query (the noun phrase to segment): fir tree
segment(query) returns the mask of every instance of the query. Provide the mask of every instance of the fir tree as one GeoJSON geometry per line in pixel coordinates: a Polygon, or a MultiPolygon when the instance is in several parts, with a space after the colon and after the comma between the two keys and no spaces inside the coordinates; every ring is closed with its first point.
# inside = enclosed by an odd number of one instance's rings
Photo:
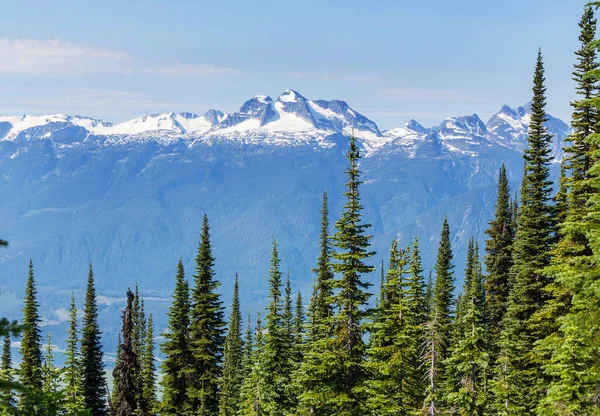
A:
{"type": "Polygon", "coordinates": [[[41,406],[36,406],[38,410],[37,414],[49,415],[56,415],[64,413],[65,410],[64,405],[65,398],[61,389],[62,371],[54,366],[54,362],[55,356],[53,352],[53,348],[50,335],[48,335],[47,340],[46,352],[44,362],[42,369],[42,376],[43,380],[42,389],[42,395],[41,406]]]}
{"type": "Polygon", "coordinates": [[[299,393],[297,411],[299,415],[325,414],[334,414],[338,409],[329,403],[330,399],[335,395],[333,387],[333,373],[336,354],[333,344],[333,283],[334,277],[331,265],[331,251],[329,234],[328,201],[327,193],[324,193],[321,212],[322,216],[319,241],[320,249],[316,267],[312,270],[316,276],[313,286],[313,293],[310,300],[307,332],[305,344],[303,351],[303,359],[294,375],[294,382],[299,393]]]}
{"type": "Polygon", "coordinates": [[[598,222],[598,162],[600,155],[598,148],[599,141],[598,128],[600,101],[598,97],[598,80],[597,43],[594,39],[597,26],[592,7],[587,6],[579,23],[581,48],[576,52],[577,60],[573,77],[577,84],[578,100],[572,104],[574,108],[572,122],[573,132],[567,140],[565,163],[571,174],[568,180],[568,209],[564,220],[559,228],[559,241],[553,252],[552,264],[545,271],[551,281],[547,290],[553,296],[541,312],[536,315],[537,319],[555,319],[558,328],[538,344],[537,353],[545,358],[544,373],[550,380],[547,392],[538,408],[538,415],[576,414],[600,414],[599,392],[600,374],[597,357],[600,351],[597,322],[600,315],[597,292],[599,271],[598,222]]]}
{"type": "MultiPolygon", "coordinates": [[[[8,334],[4,337],[0,369],[0,380],[7,383],[13,382],[14,378],[14,371],[12,366],[11,345],[10,336],[8,334]]],[[[9,409],[15,406],[16,401],[13,395],[13,392],[9,385],[0,389],[0,411],[4,405],[4,407],[9,409]]]]}
{"type": "MultiPolygon", "coordinates": [[[[551,199],[551,183],[549,179],[550,150],[549,146],[551,137],[543,126],[546,120],[545,105],[544,69],[541,52],[539,52],[534,77],[532,112],[529,129],[528,146],[524,153],[525,167],[523,185],[521,192],[521,204],[513,250],[513,266],[511,271],[514,283],[509,294],[500,345],[505,351],[500,355],[509,358],[506,376],[508,388],[496,392],[497,401],[496,411],[511,415],[520,415],[529,413],[534,409],[542,395],[545,382],[538,359],[532,351],[536,341],[543,339],[546,335],[547,326],[531,318],[545,305],[548,297],[544,290],[549,280],[542,272],[549,262],[549,255],[553,238],[553,227],[551,199]]],[[[506,361],[499,364],[498,373],[505,366],[506,361]]]]}
{"type": "Polygon", "coordinates": [[[77,309],[75,303],[75,298],[72,294],[69,312],[69,323],[66,353],[64,372],[65,370],[65,390],[67,401],[67,411],[74,412],[84,409],[84,405],[82,393],[82,386],[81,361],[79,349],[79,336],[77,320],[77,309]]]}
{"type": "Polygon", "coordinates": [[[274,399],[269,396],[266,379],[268,375],[265,373],[264,354],[265,343],[262,332],[262,324],[259,312],[256,325],[254,347],[251,352],[250,369],[242,384],[240,406],[238,412],[238,416],[261,416],[269,414],[265,407],[268,400],[274,399]]]}
{"type": "Polygon", "coordinates": [[[217,415],[219,405],[219,380],[221,376],[221,366],[224,344],[224,334],[225,330],[224,313],[218,292],[219,282],[215,280],[214,261],[210,239],[208,218],[205,214],[203,221],[202,231],[196,259],[196,273],[194,277],[195,285],[192,294],[192,305],[190,319],[190,333],[192,361],[191,367],[192,371],[189,376],[188,397],[192,409],[199,415],[217,415]]]}
{"type": "Polygon", "coordinates": [[[266,333],[264,337],[264,347],[260,359],[261,371],[264,375],[264,400],[261,408],[265,415],[284,415],[290,408],[290,399],[288,391],[291,378],[290,340],[291,320],[291,304],[289,308],[289,317],[284,314],[286,307],[281,291],[282,277],[280,270],[280,262],[278,244],[274,241],[269,276],[269,293],[270,303],[267,309],[266,322],[266,333]]]}
{"type": "Polygon", "coordinates": [[[242,401],[242,391],[243,387],[249,379],[253,368],[254,348],[254,342],[252,324],[250,315],[249,313],[248,317],[244,342],[243,346],[240,373],[240,378],[241,382],[240,387],[240,397],[236,407],[236,414],[238,414],[240,410],[242,401]]]}
{"type": "Polygon", "coordinates": [[[142,364],[143,369],[142,373],[144,376],[142,394],[144,404],[147,410],[147,415],[152,415],[156,413],[157,402],[156,391],[156,372],[154,348],[154,332],[153,315],[149,314],[147,321],[146,330],[146,337],[145,346],[142,364]]]}
{"type": "Polygon", "coordinates": [[[122,336],[123,342],[120,347],[121,353],[120,360],[112,373],[119,376],[118,388],[116,396],[118,397],[118,406],[115,410],[115,416],[133,416],[138,409],[138,387],[136,378],[139,374],[139,360],[134,349],[133,342],[134,334],[136,330],[134,321],[135,321],[134,295],[129,289],[127,292],[127,305],[123,312],[122,336]]]}
{"type": "Polygon", "coordinates": [[[302,353],[303,353],[305,325],[305,317],[302,296],[299,291],[296,298],[295,307],[295,313],[293,326],[294,344],[294,349],[295,355],[294,362],[296,366],[302,362],[303,358],[302,353]]]}
{"type": "Polygon", "coordinates": [[[359,166],[360,154],[354,137],[351,137],[349,150],[346,155],[350,165],[346,171],[348,178],[344,195],[346,200],[341,218],[336,222],[336,232],[333,237],[333,245],[338,249],[331,255],[335,261],[332,265],[333,271],[340,274],[340,279],[335,281],[335,288],[339,290],[334,298],[338,312],[334,319],[334,345],[339,358],[336,364],[338,368],[334,381],[336,397],[332,399],[333,404],[340,409],[340,415],[351,415],[360,414],[359,396],[365,374],[363,362],[366,348],[363,338],[365,328],[363,320],[367,314],[365,307],[371,294],[366,291],[370,285],[361,278],[364,274],[373,272],[374,268],[366,264],[365,260],[374,255],[370,250],[370,236],[365,233],[370,225],[362,222],[362,208],[359,187],[361,183],[359,166]]]}
{"type": "MultiPolygon", "coordinates": [[[[111,415],[114,414],[115,410],[119,408],[119,399],[118,397],[120,373],[115,373],[113,370],[113,380],[112,393],[110,399],[110,411],[111,415]]],[[[115,364],[115,368],[120,365],[121,359],[121,348],[122,342],[121,333],[119,332],[118,336],[118,340],[116,348],[115,364]]]]}
{"type": "MultiPolygon", "coordinates": [[[[240,309],[238,276],[236,273],[234,285],[234,290],[229,322],[228,331],[225,343],[224,351],[222,387],[221,392],[219,408],[219,416],[233,416],[237,414],[240,397],[240,391],[242,380],[242,366],[243,346],[240,309]]],[[[250,343],[250,349],[252,348],[250,343]]]]}
{"type": "Polygon", "coordinates": [[[510,189],[506,173],[506,169],[503,164],[499,174],[495,216],[493,220],[489,223],[489,227],[486,231],[487,237],[485,248],[487,254],[485,260],[486,272],[485,285],[487,298],[490,311],[490,322],[493,329],[493,341],[498,342],[502,322],[506,309],[506,304],[509,292],[510,273],[512,265],[512,247],[514,239],[514,233],[512,217],[512,209],[510,199],[510,189]]]}
{"type": "MultiPolygon", "coordinates": [[[[433,304],[436,310],[436,324],[439,326],[444,342],[439,354],[444,357],[447,357],[446,348],[450,346],[451,339],[453,312],[453,308],[455,304],[454,295],[455,286],[454,285],[455,278],[453,272],[453,256],[450,239],[450,230],[447,218],[446,216],[443,223],[435,268],[436,277],[432,295],[433,299],[433,304]]],[[[443,379],[443,374],[440,372],[439,376],[443,379]]],[[[444,368],[441,365],[440,369],[444,368]]]]}
{"type": "Polygon", "coordinates": [[[82,391],[86,408],[90,411],[91,416],[104,416],[107,414],[106,399],[106,384],[104,371],[103,356],[101,340],[101,333],[98,323],[98,312],[96,300],[96,293],[94,285],[94,277],[91,262],[90,264],[85,301],[82,332],[81,347],[82,379],[82,391]]]}
{"type": "Polygon", "coordinates": [[[368,356],[367,367],[369,371],[369,377],[366,383],[366,400],[364,405],[370,410],[371,414],[384,415],[408,415],[420,408],[421,385],[421,376],[419,372],[417,347],[412,336],[418,332],[410,320],[407,305],[406,280],[405,276],[408,272],[409,254],[408,250],[398,250],[397,241],[393,241],[390,253],[390,260],[384,286],[384,294],[377,309],[372,327],[368,356]]]}
{"type": "MultiPolygon", "coordinates": [[[[41,317],[39,313],[39,305],[37,299],[37,291],[34,278],[33,265],[30,259],[29,266],[29,272],[26,285],[26,290],[23,313],[23,323],[25,327],[22,338],[20,351],[21,359],[19,380],[21,384],[31,390],[32,395],[39,393],[42,387],[42,372],[41,331],[40,329],[41,317]]],[[[27,402],[29,393],[24,393],[22,397],[22,401],[27,402]]]]}
{"type": "Polygon", "coordinates": [[[161,367],[163,377],[161,383],[163,392],[160,410],[160,415],[180,415],[186,412],[188,381],[188,370],[191,363],[191,358],[189,334],[190,297],[188,283],[186,279],[182,260],[180,259],[177,267],[176,284],[173,296],[173,301],[168,314],[168,329],[163,335],[165,340],[160,347],[164,357],[161,367]]]}
{"type": "Polygon", "coordinates": [[[463,312],[456,319],[461,321],[457,327],[463,332],[453,339],[455,345],[446,363],[449,372],[453,375],[456,382],[451,388],[446,400],[451,406],[452,414],[468,416],[485,414],[487,409],[488,391],[487,387],[490,361],[487,321],[488,310],[486,304],[485,292],[477,245],[473,242],[470,246],[470,263],[467,268],[469,274],[465,280],[463,312]]]}

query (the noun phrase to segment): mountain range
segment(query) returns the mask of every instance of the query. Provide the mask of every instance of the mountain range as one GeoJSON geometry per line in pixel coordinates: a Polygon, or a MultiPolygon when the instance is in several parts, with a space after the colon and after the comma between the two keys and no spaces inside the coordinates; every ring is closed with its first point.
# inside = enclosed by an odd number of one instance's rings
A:
{"type": "MultiPolygon", "coordinates": [[[[115,345],[123,296],[128,286],[138,282],[160,331],[164,328],[177,262],[182,257],[190,280],[203,214],[209,214],[217,274],[226,306],[230,300],[235,272],[239,273],[244,312],[254,312],[264,305],[272,239],[279,242],[285,272],[289,271],[293,288],[309,298],[316,256],[322,192],[329,192],[332,225],[342,211],[348,137],[354,134],[362,150],[364,220],[370,223],[376,267],[386,258],[393,237],[406,245],[414,234],[419,236],[427,272],[433,264],[443,215],[447,214],[452,229],[457,287],[461,281],[467,240],[474,235],[483,246],[487,224],[493,216],[497,171],[505,162],[514,192],[519,188],[531,111],[530,104],[514,108],[505,105],[485,123],[477,114],[447,118],[430,129],[413,120],[398,128],[381,131],[376,123],[339,100],[310,100],[293,90],[287,90],[275,100],[267,96],[253,96],[233,114],[211,109],[202,115],[191,113],[152,114],[117,124],[87,117],[58,114],[46,116],[0,116],[0,236],[12,244],[0,253],[0,316],[19,317],[29,258],[33,258],[45,323],[60,345],[64,336],[69,297],[73,291],[81,304],[89,261],[93,262],[99,296],[101,322],[108,349],[115,345]]],[[[562,159],[561,143],[571,130],[566,123],[549,115],[546,127],[553,134],[552,151],[554,163],[562,159]]],[[[376,284],[376,273],[366,278],[376,284]]],[[[558,163],[551,168],[556,178],[558,163]]]]}

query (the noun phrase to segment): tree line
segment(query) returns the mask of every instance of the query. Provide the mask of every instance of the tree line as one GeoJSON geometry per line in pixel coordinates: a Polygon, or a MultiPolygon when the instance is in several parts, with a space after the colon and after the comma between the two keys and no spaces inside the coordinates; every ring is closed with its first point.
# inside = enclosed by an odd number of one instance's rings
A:
{"type": "Polygon", "coordinates": [[[533,80],[533,99],[520,193],[513,195],[504,165],[499,170],[495,214],[487,230],[483,250],[473,237],[469,242],[462,289],[457,296],[450,223],[444,217],[434,271],[426,279],[417,237],[404,244],[392,240],[387,264],[381,266],[377,300],[371,308],[371,287],[364,277],[376,270],[368,261],[375,254],[370,247],[369,224],[362,218],[360,152],[355,139],[350,137],[344,210],[332,228],[326,192],[323,196],[318,256],[312,293],[306,307],[300,294],[292,295],[289,273],[283,276],[277,242],[273,241],[269,275],[269,303],[264,313],[242,321],[237,275],[228,320],[219,294],[208,219],[205,214],[191,284],[180,260],[177,266],[173,298],[160,348],[162,360],[158,365],[153,324],[137,288],[128,290],[111,389],[107,385],[91,263],[80,330],[75,299],[71,303],[65,366],[57,369],[50,338],[44,350],[33,267],[30,262],[21,328],[5,321],[0,325],[5,339],[1,363],[0,412],[11,415],[204,415],[208,416],[367,415],[600,415],[600,66],[597,59],[596,21],[592,4],[584,9],[573,74],[578,99],[573,104],[572,133],[565,142],[560,178],[555,191],[550,176],[552,138],[546,129],[546,89],[542,52],[538,51],[533,80]],[[21,365],[15,370],[11,358],[9,329],[21,333],[21,365]]]}

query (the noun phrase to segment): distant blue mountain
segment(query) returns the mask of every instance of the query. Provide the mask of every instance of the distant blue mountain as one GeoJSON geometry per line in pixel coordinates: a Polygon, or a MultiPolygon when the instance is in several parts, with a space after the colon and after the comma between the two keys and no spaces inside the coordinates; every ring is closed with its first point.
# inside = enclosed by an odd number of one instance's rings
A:
{"type": "MultiPolygon", "coordinates": [[[[190,113],[153,114],[118,124],[84,117],[63,115],[0,117],[0,237],[10,240],[11,246],[0,251],[0,316],[19,317],[29,258],[34,262],[46,326],[60,346],[64,338],[66,311],[72,291],[81,305],[89,261],[93,261],[99,296],[100,314],[107,350],[113,350],[125,291],[138,282],[160,331],[164,329],[178,258],[182,257],[190,280],[203,214],[209,214],[218,277],[226,306],[230,300],[235,272],[239,272],[243,310],[252,313],[265,305],[271,241],[275,238],[280,244],[284,272],[290,271],[293,288],[309,298],[318,240],[322,192],[329,192],[332,225],[342,210],[348,136],[354,133],[362,149],[364,220],[372,224],[373,246],[378,253],[371,261],[378,266],[386,257],[393,237],[406,245],[416,233],[420,238],[427,274],[434,260],[443,215],[448,214],[452,230],[457,286],[461,284],[467,240],[473,235],[483,244],[485,228],[493,215],[497,173],[501,164],[506,163],[514,192],[520,180],[530,112],[528,105],[515,109],[505,106],[485,124],[477,115],[449,118],[429,130],[413,120],[399,128],[385,131],[342,101],[309,100],[290,89],[274,100],[263,95],[247,100],[237,113],[227,114],[213,109],[201,116],[190,113]]],[[[570,129],[564,122],[551,117],[546,126],[554,134],[553,157],[561,160],[560,144],[570,129]]],[[[376,283],[376,273],[366,279],[376,283]]]]}

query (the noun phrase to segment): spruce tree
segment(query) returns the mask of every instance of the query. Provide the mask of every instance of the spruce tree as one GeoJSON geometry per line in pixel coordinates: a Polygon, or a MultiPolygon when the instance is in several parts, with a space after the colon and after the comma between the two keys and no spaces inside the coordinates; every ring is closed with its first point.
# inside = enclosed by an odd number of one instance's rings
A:
{"type": "MultiPolygon", "coordinates": [[[[0,369],[0,381],[7,383],[12,383],[14,379],[14,370],[12,366],[11,343],[9,334],[4,337],[0,369]]],[[[9,409],[15,406],[16,402],[11,387],[7,385],[0,389],[0,411],[3,407],[9,409]]]]}
{"type": "Polygon", "coordinates": [[[320,249],[316,267],[312,270],[316,276],[308,310],[308,322],[305,345],[303,351],[303,359],[294,375],[294,382],[299,393],[297,411],[298,415],[324,414],[322,415],[332,414],[339,409],[330,403],[330,399],[335,396],[333,385],[336,352],[333,343],[333,314],[334,310],[333,299],[333,284],[334,276],[331,265],[331,252],[329,232],[328,194],[324,192],[321,211],[322,216],[319,241],[320,249]]]}
{"type": "Polygon", "coordinates": [[[162,378],[161,382],[162,388],[162,401],[160,407],[160,414],[173,416],[183,414],[188,411],[186,405],[187,401],[188,377],[192,360],[191,359],[189,332],[190,306],[190,297],[188,283],[186,279],[182,260],[180,259],[177,266],[176,283],[171,306],[168,313],[168,329],[162,336],[166,339],[160,346],[164,359],[161,365],[162,378]]]}
{"type": "Polygon", "coordinates": [[[153,315],[151,314],[147,318],[145,349],[142,363],[144,379],[142,394],[144,403],[146,407],[148,416],[156,414],[157,410],[156,381],[156,375],[155,356],[153,315]]]}
{"type": "Polygon", "coordinates": [[[192,292],[192,303],[190,319],[190,333],[192,361],[191,367],[192,371],[189,376],[188,399],[194,412],[199,415],[217,415],[219,405],[219,380],[221,376],[221,365],[225,338],[224,334],[225,330],[224,313],[221,300],[217,290],[220,284],[215,278],[214,261],[210,239],[208,216],[204,215],[202,230],[196,258],[196,273],[194,277],[194,288],[192,292]]]}
{"type": "Polygon", "coordinates": [[[421,413],[424,414],[434,416],[442,413],[442,396],[440,376],[440,367],[444,357],[442,354],[446,347],[442,329],[439,317],[439,312],[432,297],[432,304],[429,317],[427,321],[424,325],[424,331],[421,355],[421,361],[425,376],[425,396],[421,413]]]}
{"type": "MultiPolygon", "coordinates": [[[[446,348],[450,345],[452,328],[453,312],[455,303],[454,294],[455,287],[454,283],[455,279],[453,272],[453,256],[450,239],[450,227],[446,216],[443,223],[435,268],[435,282],[432,295],[434,307],[436,308],[437,316],[436,321],[439,326],[444,341],[444,345],[439,353],[443,356],[446,357],[446,348]]],[[[443,380],[443,374],[440,375],[443,380]]]]}
{"type": "Polygon", "coordinates": [[[558,328],[539,343],[536,353],[547,358],[543,364],[545,376],[549,378],[548,389],[537,410],[539,415],[574,414],[599,414],[600,370],[597,358],[600,353],[597,322],[600,315],[597,292],[599,271],[598,222],[598,162],[600,155],[598,151],[599,140],[598,129],[599,114],[597,44],[595,40],[596,21],[592,7],[587,6],[579,23],[581,48],[576,52],[577,61],[573,75],[577,88],[578,100],[573,103],[572,133],[567,140],[569,146],[565,148],[565,165],[571,171],[568,180],[568,208],[564,220],[559,227],[559,241],[553,252],[552,264],[545,271],[551,282],[548,287],[552,297],[538,315],[539,319],[552,318],[556,320],[558,328]]]}
{"type": "MultiPolygon", "coordinates": [[[[119,407],[118,390],[120,374],[115,372],[113,367],[113,380],[112,391],[110,399],[110,411],[111,415],[114,414],[115,410],[119,407]]],[[[121,357],[121,348],[122,342],[121,333],[119,332],[118,336],[118,340],[116,348],[115,363],[115,368],[120,365],[121,357]]]]}
{"type": "Polygon", "coordinates": [[[290,340],[291,320],[291,305],[289,312],[290,316],[287,317],[285,302],[281,294],[282,279],[278,246],[274,240],[273,245],[269,282],[269,294],[270,302],[267,309],[266,322],[266,333],[264,337],[264,347],[260,359],[261,371],[264,376],[264,400],[262,407],[263,414],[273,416],[286,414],[290,409],[291,402],[288,391],[291,379],[290,340]]]}
{"type": "Polygon", "coordinates": [[[363,338],[365,329],[364,320],[368,313],[365,307],[370,296],[366,290],[371,285],[363,280],[363,274],[374,272],[374,268],[364,262],[376,253],[370,251],[370,236],[365,233],[370,226],[362,221],[362,209],[359,187],[361,183],[359,166],[360,154],[355,138],[351,136],[349,149],[346,155],[350,165],[346,171],[348,178],[344,195],[346,200],[341,218],[336,223],[336,232],[333,237],[333,246],[337,249],[332,254],[333,260],[333,271],[340,274],[340,278],[336,280],[334,286],[337,291],[334,298],[337,310],[334,320],[334,347],[339,358],[336,363],[339,369],[335,373],[334,383],[335,395],[331,402],[340,409],[340,415],[353,415],[360,414],[360,392],[365,377],[364,360],[366,347],[363,338]]]}
{"type": "Polygon", "coordinates": [[[494,342],[498,341],[503,318],[506,311],[506,304],[508,297],[510,285],[510,274],[512,266],[512,247],[514,240],[514,231],[512,217],[512,209],[510,199],[510,188],[504,163],[499,173],[495,215],[486,232],[488,236],[485,246],[486,255],[485,260],[486,271],[485,282],[486,294],[490,312],[490,321],[494,342]]]}
{"type": "Polygon", "coordinates": [[[483,278],[479,261],[479,248],[474,242],[470,246],[470,263],[467,268],[468,275],[465,280],[463,312],[456,319],[461,321],[456,327],[463,331],[453,338],[454,346],[451,350],[451,354],[445,363],[449,374],[453,374],[454,382],[450,387],[446,402],[450,404],[452,414],[468,416],[485,414],[487,410],[488,394],[488,382],[490,361],[489,348],[488,313],[485,294],[483,278]]]}
{"type": "Polygon", "coordinates": [[[505,372],[506,386],[497,385],[496,398],[496,411],[503,414],[520,415],[532,412],[542,396],[545,383],[538,358],[532,353],[535,343],[547,336],[545,323],[532,319],[548,300],[548,293],[544,290],[549,281],[542,271],[549,263],[554,228],[552,216],[553,209],[551,205],[551,183],[549,179],[550,147],[551,136],[544,127],[544,123],[547,119],[545,109],[546,102],[544,80],[544,69],[540,50],[538,55],[534,78],[532,112],[528,135],[528,146],[524,154],[525,166],[523,183],[521,191],[521,205],[517,223],[515,242],[513,248],[512,286],[509,294],[506,313],[504,318],[500,344],[501,349],[500,358],[505,357],[509,360],[498,362],[497,374],[505,372]]]}
{"type": "Polygon", "coordinates": [[[302,296],[299,291],[296,298],[295,307],[295,313],[293,326],[294,346],[294,355],[295,353],[294,362],[295,366],[299,366],[303,359],[304,338],[305,328],[305,316],[303,303],[302,296]]]}
{"type": "Polygon", "coordinates": [[[24,328],[20,351],[21,359],[19,380],[21,384],[27,388],[30,392],[24,392],[22,395],[21,406],[27,405],[30,396],[40,393],[42,386],[42,352],[40,322],[41,324],[41,317],[39,313],[39,304],[37,300],[37,291],[35,283],[33,267],[31,259],[29,265],[29,272],[26,285],[26,289],[23,312],[23,322],[24,328]]]}
{"type": "Polygon", "coordinates": [[[90,263],[84,309],[81,345],[82,383],[82,390],[85,406],[92,416],[104,416],[107,414],[106,400],[106,383],[104,371],[103,356],[101,338],[101,332],[98,323],[98,313],[93,271],[91,261],[90,263]]]}
{"type": "Polygon", "coordinates": [[[233,416],[237,414],[240,397],[240,391],[242,380],[242,366],[243,346],[241,322],[242,319],[240,310],[238,274],[236,274],[235,279],[233,297],[230,314],[228,330],[224,348],[223,375],[221,385],[221,391],[219,407],[219,416],[233,416]]]}
{"type": "Polygon", "coordinates": [[[66,347],[66,354],[64,370],[65,372],[65,390],[67,402],[67,410],[71,412],[75,412],[84,408],[82,392],[82,384],[81,361],[79,349],[79,335],[77,319],[77,311],[74,294],[72,295],[69,313],[69,320],[68,335],[66,347]]]}
{"type": "Polygon", "coordinates": [[[129,289],[127,292],[127,304],[122,314],[123,323],[121,332],[123,341],[120,347],[121,353],[120,360],[113,372],[113,376],[118,374],[119,378],[117,394],[118,402],[118,406],[115,410],[115,416],[132,416],[137,413],[138,407],[138,387],[136,378],[139,374],[139,360],[134,349],[133,340],[134,334],[136,330],[135,326],[135,322],[134,294],[129,289]]]}
{"type": "Polygon", "coordinates": [[[418,358],[418,346],[412,337],[418,330],[409,319],[408,304],[408,295],[405,288],[410,254],[407,250],[399,250],[394,239],[390,252],[390,260],[384,286],[384,294],[381,298],[373,321],[369,347],[367,351],[368,359],[366,366],[369,372],[369,376],[366,382],[366,399],[364,405],[372,414],[383,415],[405,415],[414,414],[420,407],[422,377],[419,371],[418,358]]]}
{"type": "Polygon", "coordinates": [[[264,353],[265,343],[263,336],[262,322],[259,313],[257,318],[254,347],[251,352],[249,371],[242,384],[240,404],[238,412],[238,416],[261,416],[269,414],[265,406],[269,407],[268,402],[274,400],[270,394],[272,390],[268,388],[267,383],[268,374],[265,373],[264,353]]]}
{"type": "Polygon", "coordinates": [[[242,401],[242,389],[249,378],[253,368],[254,348],[254,343],[252,323],[250,313],[248,316],[245,337],[242,352],[242,356],[240,372],[240,394],[236,409],[236,414],[239,413],[242,401]]]}

